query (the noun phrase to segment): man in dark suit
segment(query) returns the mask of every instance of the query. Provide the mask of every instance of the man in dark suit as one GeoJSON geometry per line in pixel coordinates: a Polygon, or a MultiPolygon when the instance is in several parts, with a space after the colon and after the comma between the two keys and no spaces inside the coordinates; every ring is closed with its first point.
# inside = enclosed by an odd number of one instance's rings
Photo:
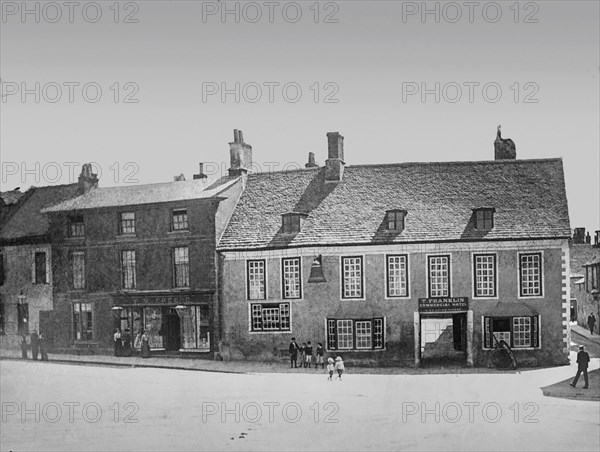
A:
{"type": "Polygon", "coordinates": [[[295,340],[295,338],[292,338],[289,346],[289,350],[291,362],[291,368],[293,368],[297,367],[297,363],[298,353],[299,347],[295,340]]]}
{"type": "Polygon", "coordinates": [[[38,360],[39,346],[39,339],[38,335],[36,331],[33,331],[30,335],[31,346],[32,350],[32,359],[34,360],[38,360]]]}
{"type": "Polygon", "coordinates": [[[570,385],[575,388],[578,380],[582,372],[583,372],[585,384],[584,389],[588,389],[589,386],[588,381],[588,374],[587,370],[589,361],[590,361],[589,354],[584,350],[584,346],[580,344],[579,348],[580,350],[577,355],[577,359],[578,369],[575,377],[573,381],[570,385]]]}

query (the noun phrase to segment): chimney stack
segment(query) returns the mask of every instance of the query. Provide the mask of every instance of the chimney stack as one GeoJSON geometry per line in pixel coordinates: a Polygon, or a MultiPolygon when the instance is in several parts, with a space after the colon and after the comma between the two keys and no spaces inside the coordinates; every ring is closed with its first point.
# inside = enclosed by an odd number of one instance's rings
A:
{"type": "Polygon", "coordinates": [[[589,245],[591,244],[591,237],[589,233],[589,231],[586,235],[585,239],[585,243],[589,245]]]}
{"type": "Polygon", "coordinates": [[[82,170],[79,176],[78,180],[79,188],[79,192],[83,194],[93,189],[98,187],[98,179],[97,174],[92,173],[92,165],[89,163],[87,163],[82,166],[82,170]]]}
{"type": "Polygon", "coordinates": [[[203,173],[203,163],[199,163],[199,172],[198,174],[194,174],[193,177],[194,180],[201,179],[207,179],[207,175],[203,173]]]}
{"type": "Polygon", "coordinates": [[[248,173],[252,166],[252,147],[248,144],[244,143],[243,138],[243,134],[241,130],[235,129],[234,132],[234,141],[230,143],[230,162],[229,175],[233,177],[242,175],[248,173]]]}
{"type": "Polygon", "coordinates": [[[326,160],[325,181],[326,182],[336,183],[342,180],[345,163],[344,160],[344,152],[343,143],[344,137],[337,132],[327,132],[328,146],[328,159],[326,160]]]}
{"type": "Polygon", "coordinates": [[[318,167],[318,166],[315,161],[315,156],[313,152],[309,152],[308,163],[305,164],[306,169],[307,168],[311,168],[318,167]]]}
{"type": "Polygon", "coordinates": [[[600,230],[596,230],[595,232],[594,241],[594,247],[600,247],[600,230]]]}
{"type": "Polygon", "coordinates": [[[573,244],[584,244],[585,242],[585,228],[583,227],[579,227],[574,229],[573,240],[573,244]]]}
{"type": "Polygon", "coordinates": [[[501,126],[499,125],[497,129],[497,135],[496,139],[494,143],[495,153],[495,160],[501,160],[516,159],[516,146],[512,139],[503,139],[501,136],[501,126]]]}
{"type": "Polygon", "coordinates": [[[185,177],[183,173],[181,173],[181,174],[177,176],[178,175],[174,176],[174,180],[175,182],[180,181],[185,181],[185,177]]]}

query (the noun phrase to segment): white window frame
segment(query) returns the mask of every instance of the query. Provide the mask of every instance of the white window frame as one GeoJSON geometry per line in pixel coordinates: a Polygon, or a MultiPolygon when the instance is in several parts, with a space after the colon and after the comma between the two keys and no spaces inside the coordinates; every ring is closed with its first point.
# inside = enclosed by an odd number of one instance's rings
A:
{"type": "Polygon", "coordinates": [[[471,286],[472,290],[472,299],[499,299],[499,281],[498,260],[498,256],[496,252],[480,251],[482,252],[475,252],[471,253],[471,274],[472,282],[471,286]],[[494,256],[494,274],[495,296],[487,296],[477,295],[477,281],[476,277],[477,261],[478,256],[494,256]]]}
{"type": "Polygon", "coordinates": [[[426,286],[427,294],[428,298],[443,298],[452,297],[453,290],[452,285],[452,253],[444,253],[442,254],[425,254],[426,274],[426,286]],[[448,295],[439,295],[433,296],[431,293],[430,280],[431,276],[430,265],[430,258],[438,258],[441,257],[447,257],[448,261],[448,295]]]}
{"type": "Polygon", "coordinates": [[[397,254],[385,254],[384,257],[385,258],[384,267],[385,276],[384,281],[385,285],[384,290],[384,298],[392,300],[403,299],[410,299],[410,291],[411,287],[410,280],[410,262],[409,254],[403,253],[399,253],[397,254]],[[390,295],[389,292],[390,283],[389,280],[389,258],[404,257],[406,270],[405,272],[406,276],[406,295],[390,295]]]}
{"type": "Polygon", "coordinates": [[[247,259],[245,262],[245,295],[246,299],[251,301],[262,300],[268,300],[268,290],[267,267],[267,263],[266,259],[247,259]],[[264,285],[262,298],[257,298],[253,297],[251,292],[250,275],[250,264],[254,262],[262,262],[263,268],[263,285],[264,285]]]}
{"type": "Polygon", "coordinates": [[[282,299],[288,299],[301,300],[303,297],[302,270],[302,257],[281,257],[281,280],[282,284],[281,288],[282,294],[282,299]],[[286,261],[297,261],[298,270],[297,274],[298,282],[298,296],[291,296],[287,293],[286,284],[286,261]]]}
{"type": "Polygon", "coordinates": [[[292,332],[292,303],[288,301],[282,302],[267,302],[263,300],[248,302],[248,315],[249,321],[248,332],[252,334],[263,334],[284,333],[288,333],[292,332]],[[266,310],[277,310],[279,328],[264,328],[264,316],[266,310]],[[260,319],[260,329],[256,326],[257,322],[254,319],[260,319]],[[287,311],[287,315],[283,315],[281,314],[287,311]]]}
{"type": "Polygon", "coordinates": [[[340,300],[366,300],[365,273],[365,256],[357,254],[355,255],[340,256],[340,279],[339,277],[340,285],[340,300]],[[361,267],[361,296],[345,296],[345,277],[344,260],[346,259],[360,259],[361,267]]]}
{"type": "Polygon", "coordinates": [[[518,299],[539,299],[544,298],[545,290],[545,282],[544,255],[543,251],[537,251],[534,250],[530,251],[517,252],[517,279],[518,299]],[[540,276],[539,287],[540,291],[539,294],[533,295],[522,295],[522,284],[521,261],[522,256],[527,255],[539,255],[539,268],[540,276]]]}

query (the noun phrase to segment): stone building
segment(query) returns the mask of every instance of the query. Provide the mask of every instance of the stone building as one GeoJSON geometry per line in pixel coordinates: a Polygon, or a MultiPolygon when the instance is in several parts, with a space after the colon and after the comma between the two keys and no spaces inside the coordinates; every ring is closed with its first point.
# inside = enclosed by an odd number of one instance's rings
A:
{"type": "MultiPolygon", "coordinates": [[[[96,182],[91,174],[89,165],[84,165],[79,182],[74,184],[39,187],[32,187],[24,193],[19,192],[18,201],[6,203],[12,207],[9,214],[4,215],[0,233],[0,337],[2,344],[13,347],[20,343],[23,336],[40,329],[40,318],[46,310],[52,309],[53,299],[53,287],[51,241],[48,219],[41,209],[82,194],[96,182]]],[[[7,199],[15,199],[16,191],[12,191],[7,199]]],[[[54,329],[49,334],[54,334],[54,329]]]]}
{"type": "Polygon", "coordinates": [[[64,326],[55,343],[58,348],[67,350],[90,349],[97,353],[109,353],[113,346],[113,334],[116,328],[129,329],[134,338],[146,328],[152,350],[191,356],[211,356],[215,346],[215,308],[217,287],[216,240],[221,234],[241,188],[241,177],[226,177],[209,186],[203,173],[188,181],[182,176],[176,176],[174,182],[93,189],[83,195],[43,210],[48,214],[52,239],[54,290],[54,305],[48,319],[49,324],[59,324],[64,326]]]}
{"type": "Polygon", "coordinates": [[[464,365],[487,365],[491,348],[501,339],[510,344],[519,363],[534,365],[564,364],[568,359],[570,336],[568,320],[569,296],[569,250],[570,226],[561,159],[517,160],[514,142],[502,139],[498,130],[493,161],[350,165],[344,154],[344,139],[338,132],[327,133],[328,157],[324,166],[316,166],[313,155],[306,169],[246,175],[244,190],[218,245],[222,281],[220,287],[221,352],[224,358],[268,359],[285,353],[291,338],[323,344],[327,355],[342,354],[345,361],[389,365],[420,365],[429,359],[422,340],[432,325],[435,340],[450,340],[449,355],[464,365]]]}

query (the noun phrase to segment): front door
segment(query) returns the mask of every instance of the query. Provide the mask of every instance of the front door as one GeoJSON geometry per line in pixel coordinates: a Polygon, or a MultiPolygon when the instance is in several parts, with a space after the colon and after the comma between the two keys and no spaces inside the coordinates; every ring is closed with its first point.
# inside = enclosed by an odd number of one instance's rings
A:
{"type": "Polygon", "coordinates": [[[180,318],[174,308],[164,308],[163,317],[163,337],[165,350],[170,351],[178,351],[181,345],[181,341],[180,318]]]}

